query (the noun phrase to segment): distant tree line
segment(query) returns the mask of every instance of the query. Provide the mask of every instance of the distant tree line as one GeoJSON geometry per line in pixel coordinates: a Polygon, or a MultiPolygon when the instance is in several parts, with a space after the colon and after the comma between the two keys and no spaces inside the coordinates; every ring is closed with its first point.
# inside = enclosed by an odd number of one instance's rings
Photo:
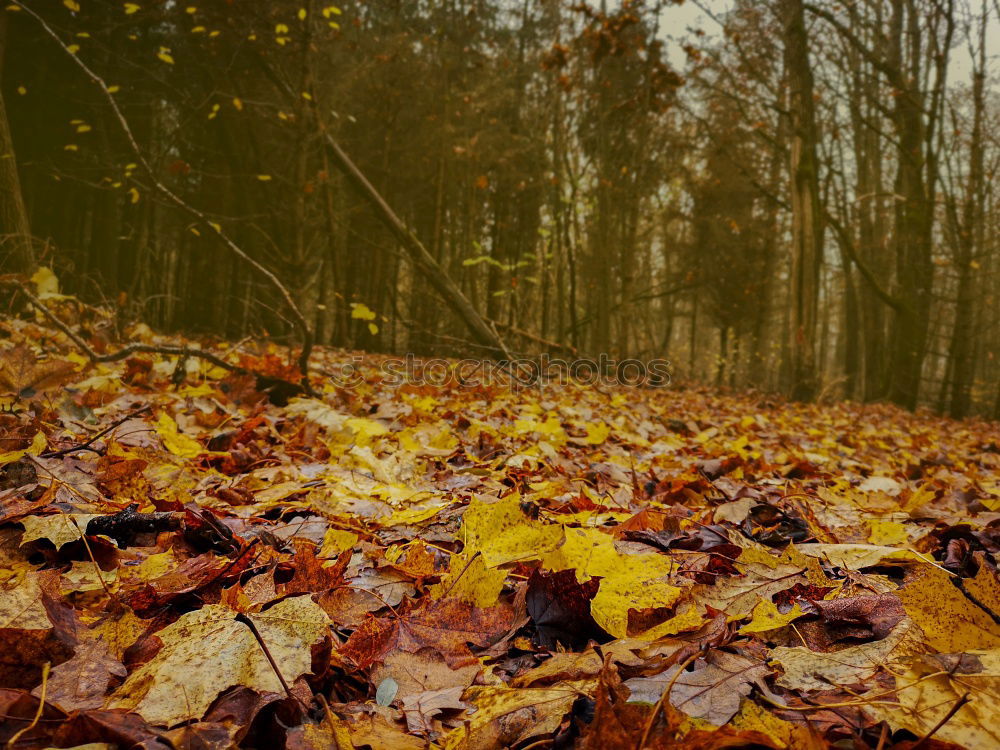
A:
{"type": "Polygon", "coordinates": [[[157,328],[235,337],[266,334],[293,342],[297,331],[279,292],[221,242],[214,226],[288,287],[319,343],[374,351],[501,355],[456,306],[442,305],[442,277],[514,351],[670,358],[676,376],[785,392],[798,399],[845,397],[1000,418],[1000,255],[998,247],[998,104],[988,45],[1000,11],[988,0],[735,0],[714,21],[722,33],[678,40],[673,1],[629,0],[617,3],[546,0],[382,0],[234,2],[230,0],[22,0],[0,14],[0,260],[6,273],[51,264],[71,294],[111,304],[157,328]],[[434,263],[423,265],[345,171],[330,143],[344,151],[434,263]],[[144,173],[102,89],[84,75],[73,54],[107,84],[153,172],[144,173]],[[202,222],[166,199],[156,181],[202,213],[202,222]],[[670,63],[673,45],[684,45],[685,65],[670,63]],[[36,13],[63,42],[59,46],[31,15],[36,13]]]}

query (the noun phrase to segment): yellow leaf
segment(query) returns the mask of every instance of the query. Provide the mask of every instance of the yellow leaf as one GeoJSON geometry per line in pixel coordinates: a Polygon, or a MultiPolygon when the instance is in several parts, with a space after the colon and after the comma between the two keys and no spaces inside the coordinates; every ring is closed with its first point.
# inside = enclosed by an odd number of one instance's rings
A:
{"type": "Polygon", "coordinates": [[[305,8],[300,8],[297,13],[297,18],[301,21],[305,20],[307,16],[307,12],[305,8]]]}
{"type": "Polygon", "coordinates": [[[239,111],[242,111],[244,107],[242,100],[237,97],[232,98],[232,106],[239,111]]]}
{"type": "Polygon", "coordinates": [[[520,506],[520,494],[514,493],[501,500],[491,503],[486,503],[474,499],[463,515],[463,528],[459,538],[465,539],[465,553],[481,552],[484,561],[490,568],[516,561],[536,559],[559,545],[563,539],[563,528],[556,525],[549,525],[527,518],[520,506]]]}
{"type": "Polygon", "coordinates": [[[769,599],[763,599],[753,610],[751,621],[739,629],[739,633],[750,633],[765,632],[783,627],[805,614],[798,602],[787,612],[781,613],[773,602],[769,599]]]}
{"type": "Polygon", "coordinates": [[[126,15],[131,15],[139,11],[142,7],[137,4],[133,3],[124,3],[124,11],[126,15]]]}
{"type": "Polygon", "coordinates": [[[378,334],[379,330],[377,324],[373,323],[368,323],[367,327],[369,331],[373,336],[378,334]]]}
{"type": "Polygon", "coordinates": [[[166,47],[160,47],[156,57],[162,61],[168,64],[173,65],[175,61],[171,54],[170,48],[166,47]]]}
{"type": "Polygon", "coordinates": [[[185,8],[185,12],[188,14],[194,14],[197,12],[197,8],[194,6],[189,6],[185,8]]]}
{"type": "Polygon", "coordinates": [[[35,272],[30,279],[35,285],[39,297],[44,299],[49,296],[59,294],[59,284],[58,279],[51,269],[42,265],[35,272]]]}
{"type": "Polygon", "coordinates": [[[671,606],[677,599],[682,590],[666,583],[664,579],[670,574],[673,564],[669,556],[654,554],[627,555],[618,552],[611,537],[596,528],[565,528],[563,542],[559,547],[544,554],[541,558],[542,568],[553,571],[574,570],[577,580],[581,582],[597,577],[602,578],[598,592],[591,604],[591,610],[596,622],[615,637],[626,637],[628,633],[628,610],[671,606]]]}
{"type": "Polygon", "coordinates": [[[384,435],[390,431],[382,422],[365,418],[348,418],[345,423],[353,432],[358,442],[365,445],[373,437],[384,435]]]}
{"type": "Polygon", "coordinates": [[[44,451],[47,447],[47,441],[44,433],[40,431],[35,434],[30,446],[24,449],[0,453],[0,467],[18,460],[27,455],[38,455],[44,451]]]}
{"type": "Polygon", "coordinates": [[[586,444],[597,445],[603,443],[611,433],[611,425],[603,423],[588,423],[585,425],[587,430],[587,436],[583,439],[586,444]]]}
{"type": "Polygon", "coordinates": [[[322,558],[336,558],[343,552],[348,549],[353,548],[359,538],[358,534],[342,530],[330,528],[326,530],[320,552],[318,556],[322,558]]]}
{"type": "Polygon", "coordinates": [[[922,559],[915,553],[907,549],[882,545],[860,544],[837,544],[809,543],[794,546],[796,550],[807,556],[826,561],[833,565],[846,569],[853,570],[875,566],[885,561],[910,561],[922,559]]]}
{"type": "MultiPolygon", "coordinates": [[[[623,638],[628,636],[629,611],[646,609],[671,607],[682,594],[682,589],[671,585],[662,580],[660,576],[650,575],[651,571],[644,570],[643,564],[637,561],[626,573],[602,580],[598,591],[591,603],[591,613],[598,625],[615,637],[623,638]]],[[[649,559],[656,555],[643,555],[649,559]]],[[[638,637],[647,637],[646,633],[638,637]]]]}
{"type": "Polygon", "coordinates": [[[745,700],[741,702],[740,710],[731,721],[731,726],[741,731],[755,731],[765,735],[778,743],[780,747],[815,748],[821,745],[808,728],[780,718],[752,700],[745,700]]]}
{"type": "Polygon", "coordinates": [[[24,85],[19,85],[17,88],[17,93],[22,96],[27,94],[27,89],[24,85]]]}
{"type": "Polygon", "coordinates": [[[140,193],[135,187],[131,187],[128,192],[130,201],[133,205],[134,204],[138,203],[140,199],[140,193]]]}
{"type": "Polygon", "coordinates": [[[473,702],[477,709],[464,723],[452,730],[443,738],[442,747],[446,750],[471,750],[475,748],[517,747],[527,738],[552,734],[579,695],[583,694],[591,687],[567,682],[556,682],[553,686],[519,689],[502,686],[473,686],[462,695],[463,700],[473,702]]]}
{"type": "Polygon", "coordinates": [[[257,177],[258,180],[264,182],[270,181],[272,180],[272,176],[267,174],[258,174],[257,177]]]}
{"type": "Polygon", "coordinates": [[[71,44],[66,47],[68,52],[75,55],[80,49],[80,46],[76,44],[71,44]]]}
{"type": "Polygon", "coordinates": [[[480,555],[471,559],[468,553],[451,555],[448,573],[442,577],[441,582],[431,587],[432,596],[439,598],[446,594],[478,607],[490,607],[496,605],[508,573],[502,569],[488,567],[480,555]]]}
{"type": "Polygon", "coordinates": [[[109,93],[116,93],[120,91],[120,86],[118,85],[111,85],[107,87],[108,94],[109,93]]]}
{"type": "Polygon", "coordinates": [[[379,520],[386,528],[398,526],[408,526],[415,525],[434,517],[442,510],[448,506],[448,502],[443,504],[438,503],[427,506],[419,507],[411,507],[394,511],[389,517],[379,520]]]}
{"type": "Polygon", "coordinates": [[[93,128],[89,125],[85,124],[81,124],[76,127],[76,132],[79,134],[90,132],[93,128]]]}
{"type": "Polygon", "coordinates": [[[42,600],[42,590],[39,584],[39,579],[45,580],[37,573],[31,572],[22,580],[14,579],[0,587],[0,629],[15,629],[27,631],[42,631],[51,630],[53,626],[42,600]]]}
{"type": "Polygon", "coordinates": [[[202,446],[195,440],[179,431],[176,423],[171,416],[162,411],[157,422],[156,431],[160,436],[165,448],[171,453],[182,458],[193,458],[204,452],[202,446]]]}
{"type": "Polygon", "coordinates": [[[776,681],[779,685],[795,690],[829,690],[831,685],[843,685],[864,684],[873,679],[876,673],[887,665],[920,650],[920,633],[912,621],[904,619],[883,639],[869,643],[849,647],[830,653],[813,651],[804,646],[774,648],[771,654],[772,660],[781,666],[785,673],[776,681]]]}
{"type": "MultiPolygon", "coordinates": [[[[1000,650],[978,650],[963,656],[928,656],[910,659],[909,669],[897,674],[895,700],[899,704],[886,705],[876,699],[865,705],[865,712],[873,715],[875,721],[885,720],[892,729],[904,728],[920,738],[934,733],[934,738],[966,748],[1000,748],[1000,700],[997,686],[1000,682],[1000,650]],[[950,711],[966,693],[972,699],[952,715],[950,711]]],[[[880,694],[879,688],[873,688],[871,693],[880,694]]]]}
{"type": "Polygon", "coordinates": [[[673,617],[653,627],[637,636],[640,640],[657,640],[669,636],[700,629],[705,623],[705,615],[702,607],[692,605],[685,608],[673,617]]]}
{"type": "Polygon", "coordinates": [[[187,386],[182,387],[177,390],[178,395],[188,398],[209,397],[216,395],[216,390],[208,382],[195,386],[187,386]]]}
{"type": "Polygon", "coordinates": [[[79,4],[73,0],[63,0],[63,5],[70,10],[74,12],[80,12],[81,8],[79,4]]]}
{"type": "Polygon", "coordinates": [[[909,542],[909,535],[905,524],[893,521],[879,520],[868,521],[870,530],[868,541],[875,545],[898,546],[906,546],[909,542]]]}
{"type": "MultiPolygon", "coordinates": [[[[915,579],[896,592],[903,603],[905,611],[923,630],[931,646],[942,653],[957,653],[977,649],[1000,649],[1000,627],[988,612],[975,604],[951,583],[949,574],[935,566],[928,565],[921,570],[915,579]]],[[[982,565],[973,585],[978,585],[980,592],[986,592],[991,587],[986,578],[994,575],[982,565]]],[[[987,600],[986,606],[1000,606],[1000,602],[987,600]]]]}
{"type": "Polygon", "coordinates": [[[372,321],[376,318],[376,313],[369,309],[365,304],[357,302],[350,303],[351,309],[351,318],[356,319],[372,321]]]}
{"type": "Polygon", "coordinates": [[[55,515],[41,516],[27,516],[20,521],[25,530],[21,540],[21,545],[40,539],[47,539],[53,543],[57,550],[63,545],[82,538],[81,530],[85,532],[87,525],[91,519],[99,517],[99,514],[72,514],[60,513],[55,515]]]}

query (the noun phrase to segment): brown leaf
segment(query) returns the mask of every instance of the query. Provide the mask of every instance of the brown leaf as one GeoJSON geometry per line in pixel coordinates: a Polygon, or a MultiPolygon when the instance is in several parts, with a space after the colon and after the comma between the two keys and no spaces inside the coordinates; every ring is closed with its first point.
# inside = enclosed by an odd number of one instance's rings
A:
{"type": "Polygon", "coordinates": [[[468,644],[484,648],[492,645],[506,633],[514,622],[513,610],[506,606],[479,608],[451,597],[419,605],[416,609],[379,618],[370,616],[352,635],[339,653],[363,670],[384,659],[389,652],[397,650],[413,652],[429,646],[442,654],[450,666],[458,667],[475,662],[468,644]]]}
{"type": "Polygon", "coordinates": [[[761,684],[763,679],[770,671],[766,664],[743,656],[722,651],[711,651],[707,658],[697,660],[692,671],[680,671],[680,665],[676,665],[653,678],[633,678],[624,683],[632,692],[630,700],[651,703],[659,701],[664,689],[673,682],[669,697],[671,704],[693,717],[705,720],[717,726],[721,726],[730,720],[739,709],[741,699],[749,693],[754,683],[761,684]]]}
{"type": "Polygon", "coordinates": [[[395,699],[404,703],[413,696],[426,692],[458,686],[464,688],[470,686],[482,669],[478,664],[469,664],[452,668],[437,650],[430,648],[425,648],[412,653],[402,651],[389,654],[384,661],[373,669],[370,678],[371,684],[378,685],[387,678],[392,678],[398,686],[395,699]]]}
{"type": "MultiPolygon", "coordinates": [[[[104,705],[106,693],[116,680],[123,680],[128,674],[123,664],[111,656],[105,643],[99,640],[89,640],[77,648],[73,658],[55,667],[50,674],[47,685],[46,699],[66,711],[97,709],[104,705]]],[[[32,692],[36,695],[41,695],[41,685],[32,692]]]]}
{"type": "Polygon", "coordinates": [[[46,662],[57,665],[70,659],[77,642],[77,623],[73,610],[59,598],[57,573],[52,570],[39,573],[30,573],[19,582],[16,578],[0,591],[0,684],[6,687],[31,689],[41,682],[42,668],[46,662]]]}
{"type": "Polygon", "coordinates": [[[27,345],[18,345],[4,353],[0,359],[0,392],[6,392],[29,397],[35,392],[55,388],[71,379],[76,371],[74,365],[69,361],[50,359],[40,361],[27,345]]]}

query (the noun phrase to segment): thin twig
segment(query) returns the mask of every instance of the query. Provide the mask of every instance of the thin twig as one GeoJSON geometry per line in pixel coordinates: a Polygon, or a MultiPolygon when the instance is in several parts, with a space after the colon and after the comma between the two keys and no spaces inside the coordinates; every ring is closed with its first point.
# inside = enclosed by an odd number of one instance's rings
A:
{"type": "Polygon", "coordinates": [[[21,737],[37,725],[43,713],[46,704],[47,684],[50,671],[50,663],[46,662],[43,667],[41,691],[39,698],[39,704],[33,720],[27,725],[10,737],[6,745],[9,748],[13,748],[21,737]]]}
{"type": "Polygon", "coordinates": [[[456,577],[451,583],[447,590],[439,597],[442,599],[446,598],[461,578],[467,571],[471,565],[481,553],[480,551],[476,551],[468,561],[456,577]]]}
{"type": "Polygon", "coordinates": [[[292,693],[288,684],[282,674],[268,647],[256,626],[248,616],[240,612],[236,617],[235,620],[247,626],[257,641],[286,694],[289,698],[296,701],[308,711],[308,707],[298,698],[292,693]]]}
{"type": "Polygon", "coordinates": [[[40,454],[39,458],[57,458],[65,456],[77,451],[88,449],[92,444],[105,435],[111,432],[129,420],[149,410],[151,407],[147,405],[130,412],[107,427],[96,433],[86,441],[71,447],[55,451],[48,451],[40,454]]]}
{"type": "Polygon", "coordinates": [[[98,564],[90,546],[85,533],[80,527],[75,518],[71,515],[66,515],[76,528],[91,560],[95,567],[95,571],[101,585],[111,602],[117,602],[117,598],[110,590],[103,578],[102,572],[98,564]]]}
{"type": "Polygon", "coordinates": [[[349,732],[340,718],[334,715],[324,695],[321,692],[317,697],[324,711],[325,717],[330,727],[336,746],[336,750],[354,750],[354,746],[350,739],[349,732]]]}

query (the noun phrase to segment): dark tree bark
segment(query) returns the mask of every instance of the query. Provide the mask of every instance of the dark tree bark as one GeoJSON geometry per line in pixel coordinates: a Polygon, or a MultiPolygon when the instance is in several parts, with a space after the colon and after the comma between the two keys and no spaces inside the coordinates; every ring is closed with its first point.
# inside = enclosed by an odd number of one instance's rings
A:
{"type": "Polygon", "coordinates": [[[791,311],[787,391],[794,400],[808,400],[814,397],[818,387],[815,337],[817,323],[820,269],[824,232],[823,214],[820,207],[814,89],[802,0],[782,0],[780,9],[784,30],[784,56],[788,102],[790,149],[789,167],[792,219],[791,311]]]}

